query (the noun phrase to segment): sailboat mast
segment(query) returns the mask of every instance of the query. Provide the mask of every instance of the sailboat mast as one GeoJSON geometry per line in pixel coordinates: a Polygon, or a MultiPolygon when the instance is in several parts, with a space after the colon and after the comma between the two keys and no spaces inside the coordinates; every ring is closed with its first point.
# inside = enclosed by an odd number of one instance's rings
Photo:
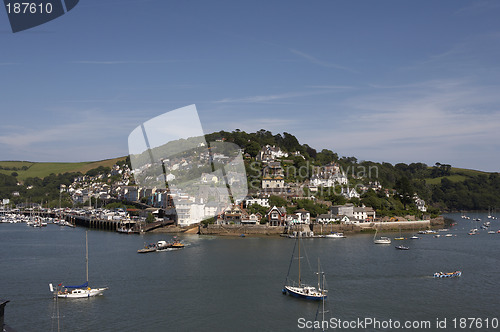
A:
{"type": "Polygon", "coordinates": [[[300,239],[301,235],[300,232],[297,232],[298,240],[298,259],[299,275],[298,281],[299,283],[299,287],[301,287],[301,271],[300,260],[301,256],[300,251],[300,239]]]}
{"type": "Polygon", "coordinates": [[[89,279],[88,272],[88,246],[87,231],[86,232],[86,281],[87,283],[89,279]]]}
{"type": "MultiPolygon", "coordinates": [[[[322,322],[326,321],[325,320],[325,299],[324,290],[325,278],[323,273],[323,287],[321,288],[322,300],[322,322]]],[[[323,322],[322,325],[323,327],[323,322]]],[[[323,330],[324,332],[324,327],[323,330]]]]}
{"type": "Polygon", "coordinates": [[[318,256],[318,290],[320,290],[321,289],[320,284],[320,280],[321,276],[320,271],[320,260],[318,256]]]}

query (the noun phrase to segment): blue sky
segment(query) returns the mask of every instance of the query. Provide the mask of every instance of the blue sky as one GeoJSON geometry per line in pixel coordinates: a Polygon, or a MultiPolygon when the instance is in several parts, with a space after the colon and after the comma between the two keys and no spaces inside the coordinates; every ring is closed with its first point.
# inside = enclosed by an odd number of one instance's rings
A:
{"type": "Polygon", "coordinates": [[[191,104],[196,104],[205,132],[240,129],[251,132],[264,128],[273,132],[288,132],[317,149],[327,148],[346,156],[355,156],[360,160],[399,162],[449,163],[454,166],[499,172],[500,157],[500,1],[245,1],[81,0],[79,5],[67,14],[42,26],[14,34],[10,30],[5,10],[0,10],[0,160],[63,161],[99,160],[128,154],[127,139],[130,132],[141,123],[165,112],[191,104]]]}

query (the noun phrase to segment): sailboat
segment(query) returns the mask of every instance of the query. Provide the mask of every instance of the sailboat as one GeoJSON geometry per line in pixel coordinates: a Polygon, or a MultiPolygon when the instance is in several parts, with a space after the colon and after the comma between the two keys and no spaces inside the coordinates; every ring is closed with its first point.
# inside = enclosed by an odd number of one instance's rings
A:
{"type": "Polygon", "coordinates": [[[296,242],[298,245],[298,285],[295,285],[293,282],[290,284],[288,277],[290,273],[290,269],[292,265],[294,250],[295,252],[295,245],[292,254],[292,258],[290,262],[288,273],[285,281],[285,285],[281,292],[284,294],[289,294],[295,297],[310,300],[321,300],[327,297],[327,291],[321,287],[321,277],[322,273],[318,270],[318,284],[317,288],[313,286],[309,286],[302,283],[301,276],[300,250],[301,234],[302,233],[298,232],[296,242]]]}
{"type": "Polygon", "coordinates": [[[375,245],[376,244],[389,244],[391,243],[391,239],[387,237],[381,237],[377,239],[376,236],[378,231],[378,227],[377,229],[373,239],[375,245]]]}
{"type": "MultiPolygon", "coordinates": [[[[76,286],[67,286],[59,284],[56,290],[57,297],[62,298],[86,298],[95,296],[102,295],[104,291],[108,289],[107,287],[103,288],[93,288],[89,287],[88,266],[88,246],[87,231],[86,234],[86,281],[84,284],[76,286]]],[[[49,284],[49,289],[50,287],[51,292],[54,292],[54,288],[52,284],[49,284]]]]}

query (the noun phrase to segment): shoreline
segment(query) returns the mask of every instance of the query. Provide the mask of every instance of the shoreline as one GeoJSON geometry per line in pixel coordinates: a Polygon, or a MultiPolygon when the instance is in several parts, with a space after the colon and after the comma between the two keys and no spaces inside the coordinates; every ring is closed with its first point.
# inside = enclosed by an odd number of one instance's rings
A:
{"type": "MultiPolygon", "coordinates": [[[[321,224],[301,225],[302,230],[308,232],[313,231],[315,235],[325,235],[334,232],[339,232],[351,234],[373,233],[378,229],[385,232],[416,231],[445,226],[445,218],[440,216],[429,220],[406,221],[376,222],[350,225],[340,224],[321,224]]],[[[166,234],[194,234],[218,236],[230,236],[235,237],[243,235],[241,234],[252,236],[279,236],[286,233],[288,227],[282,226],[254,225],[219,225],[213,224],[205,225],[199,224],[187,227],[183,227],[171,225],[153,230],[147,233],[166,234]]]]}

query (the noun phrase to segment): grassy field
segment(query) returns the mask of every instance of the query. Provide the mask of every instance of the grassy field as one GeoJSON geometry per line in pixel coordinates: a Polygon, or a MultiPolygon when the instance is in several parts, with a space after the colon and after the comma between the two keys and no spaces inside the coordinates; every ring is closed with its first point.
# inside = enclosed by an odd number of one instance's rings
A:
{"type": "MultiPolygon", "coordinates": [[[[124,157],[123,157],[100,161],[90,162],[68,163],[35,162],[19,161],[0,161],[0,166],[7,168],[11,168],[15,167],[19,169],[15,171],[19,174],[17,178],[21,180],[31,177],[37,177],[42,178],[52,174],[50,173],[59,174],[69,172],[78,172],[85,173],[90,170],[99,166],[110,167],[118,161],[126,159],[124,157]],[[20,170],[24,166],[28,166],[28,170],[20,170]]],[[[11,174],[14,170],[5,170],[1,169],[0,173],[11,174]]]]}
{"type": "Polygon", "coordinates": [[[458,182],[466,180],[469,177],[467,177],[463,175],[459,175],[455,174],[450,176],[433,178],[428,178],[425,180],[427,184],[439,184],[441,183],[441,179],[446,178],[453,182],[458,182]]]}
{"type": "Polygon", "coordinates": [[[452,173],[459,174],[471,177],[483,174],[484,175],[489,175],[489,173],[481,171],[469,169],[457,168],[452,168],[451,171],[452,173]]]}
{"type": "Polygon", "coordinates": [[[460,182],[472,177],[479,175],[488,175],[489,173],[481,171],[469,169],[457,168],[451,168],[451,173],[453,174],[449,176],[433,178],[429,178],[425,179],[426,183],[429,184],[437,184],[441,183],[441,179],[446,178],[450,180],[452,182],[460,182]]]}

